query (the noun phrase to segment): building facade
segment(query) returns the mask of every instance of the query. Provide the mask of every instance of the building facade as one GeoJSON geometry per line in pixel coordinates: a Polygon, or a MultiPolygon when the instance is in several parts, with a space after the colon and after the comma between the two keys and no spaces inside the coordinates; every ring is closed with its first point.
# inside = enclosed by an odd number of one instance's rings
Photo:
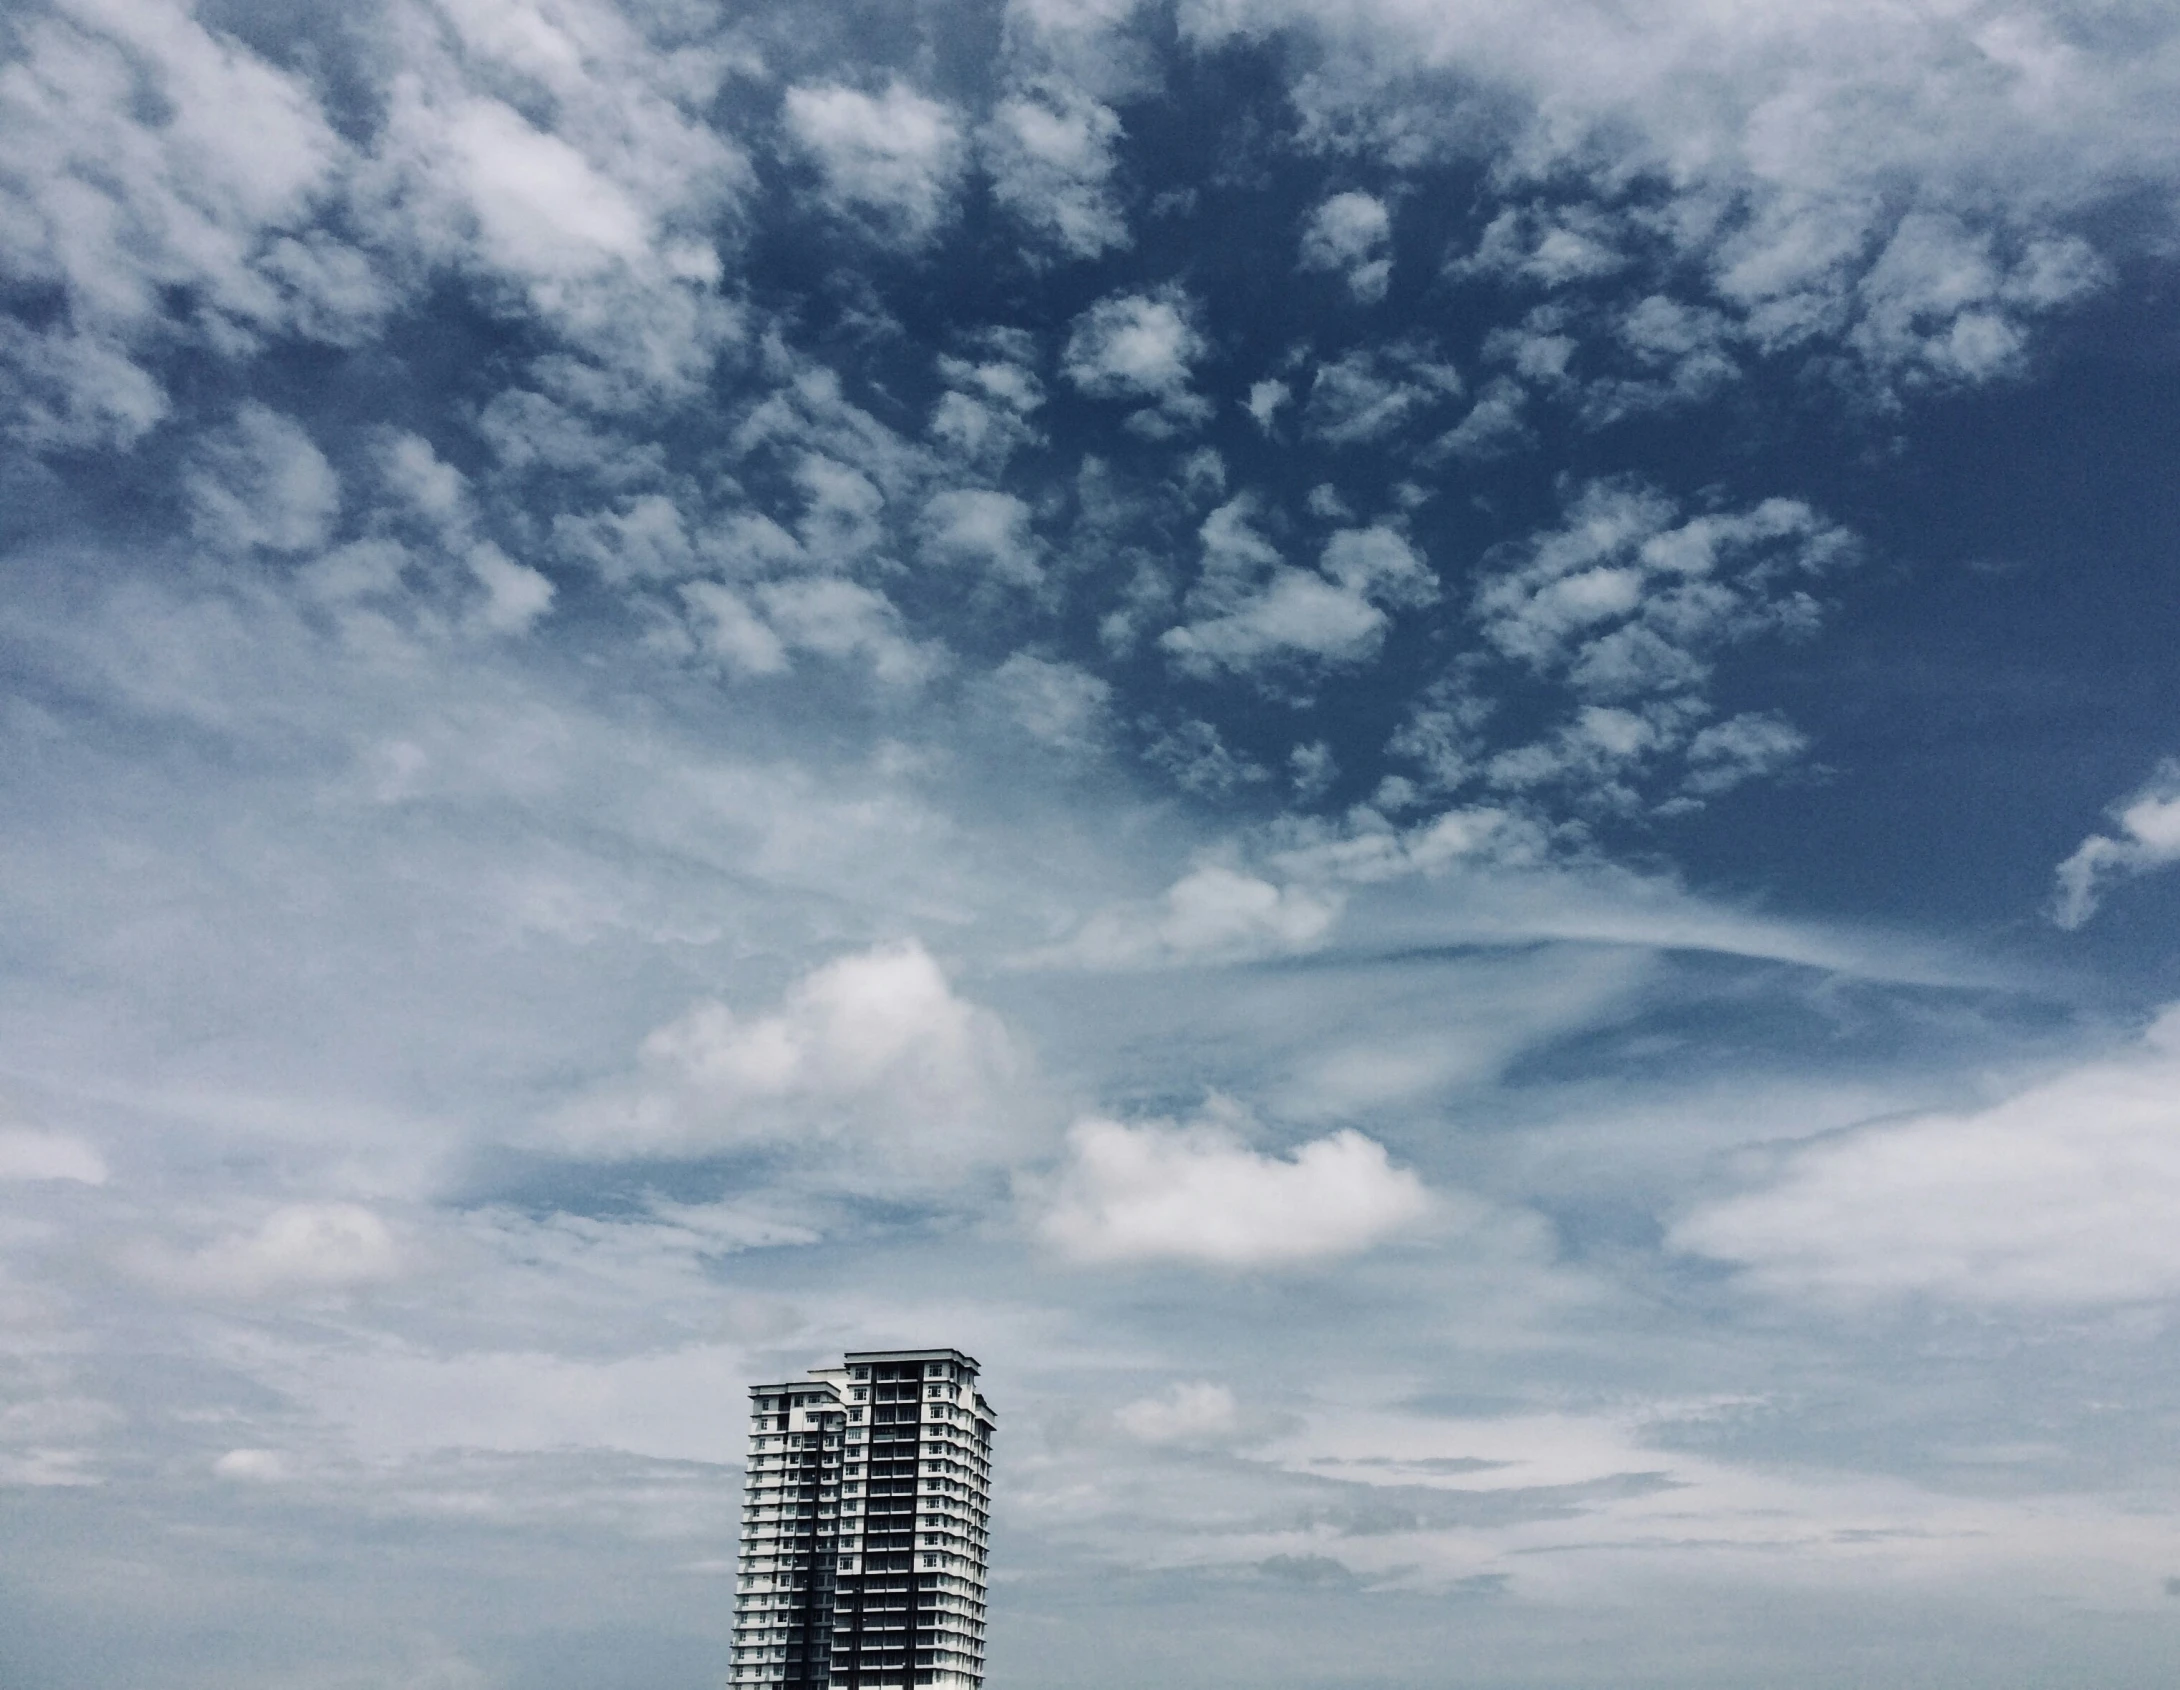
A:
{"type": "Polygon", "coordinates": [[[980,1690],[983,1678],[991,1446],[996,1417],[976,1388],[978,1363],[957,1349],[848,1352],[839,1365],[812,1369],[804,1379],[752,1386],[747,1482],[742,1519],[730,1690],[898,1690],[912,1686],[980,1690]]]}

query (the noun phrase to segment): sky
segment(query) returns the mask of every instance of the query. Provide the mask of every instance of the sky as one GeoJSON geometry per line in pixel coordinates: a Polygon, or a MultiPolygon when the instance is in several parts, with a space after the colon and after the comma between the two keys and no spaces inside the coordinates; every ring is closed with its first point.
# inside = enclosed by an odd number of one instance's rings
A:
{"type": "Polygon", "coordinates": [[[16,0],[0,25],[0,1684],[41,1690],[697,1690],[726,1669],[746,1388],[867,1347],[961,1346],[999,1414],[989,1647],[994,1690],[2162,1686],[2180,1676],[2180,271],[2180,13],[2158,0],[623,0],[16,0]]]}

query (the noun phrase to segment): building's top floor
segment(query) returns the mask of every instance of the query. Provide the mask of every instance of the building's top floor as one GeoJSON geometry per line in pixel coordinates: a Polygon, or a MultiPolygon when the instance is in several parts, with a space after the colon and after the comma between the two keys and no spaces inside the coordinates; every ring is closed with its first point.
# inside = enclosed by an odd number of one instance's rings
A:
{"type": "MultiPolygon", "coordinates": [[[[866,1419],[865,1405],[926,1397],[964,1406],[988,1428],[997,1419],[989,1404],[974,1387],[979,1370],[977,1360],[956,1348],[934,1348],[847,1352],[840,1364],[812,1369],[803,1379],[751,1385],[749,1391],[755,1415],[780,1417],[766,1429],[787,1431],[791,1413],[793,1428],[829,1428],[866,1419]]],[[[878,1414],[877,1419],[891,1420],[891,1409],[878,1414]]]]}
{"type": "Polygon", "coordinates": [[[976,1360],[956,1348],[847,1352],[843,1360],[847,1374],[855,1380],[880,1379],[937,1378],[963,1383],[973,1382],[980,1370],[976,1360]]]}

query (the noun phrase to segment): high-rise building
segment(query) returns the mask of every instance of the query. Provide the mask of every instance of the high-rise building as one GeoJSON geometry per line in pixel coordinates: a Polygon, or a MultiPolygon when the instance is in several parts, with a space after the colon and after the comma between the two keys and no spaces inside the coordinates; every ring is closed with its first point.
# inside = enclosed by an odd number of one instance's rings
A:
{"type": "Polygon", "coordinates": [[[991,1444],[996,1416],[976,1388],[978,1362],[954,1348],[848,1352],[840,1365],[812,1369],[804,1379],[752,1386],[747,1485],[743,1509],[730,1688],[741,1690],[893,1690],[914,1685],[980,1690],[983,1678],[991,1444]]]}

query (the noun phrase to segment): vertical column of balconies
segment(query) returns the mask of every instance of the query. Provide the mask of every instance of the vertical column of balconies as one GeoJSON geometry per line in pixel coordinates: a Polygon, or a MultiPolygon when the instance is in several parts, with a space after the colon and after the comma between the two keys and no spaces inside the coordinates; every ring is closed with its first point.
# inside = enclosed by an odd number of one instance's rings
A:
{"type": "Polygon", "coordinates": [[[831,1389],[807,1383],[752,1388],[753,1406],[741,1539],[730,1685],[738,1687],[817,1687],[828,1681],[832,1623],[835,1517],[837,1513],[843,1419],[831,1389]]]}

